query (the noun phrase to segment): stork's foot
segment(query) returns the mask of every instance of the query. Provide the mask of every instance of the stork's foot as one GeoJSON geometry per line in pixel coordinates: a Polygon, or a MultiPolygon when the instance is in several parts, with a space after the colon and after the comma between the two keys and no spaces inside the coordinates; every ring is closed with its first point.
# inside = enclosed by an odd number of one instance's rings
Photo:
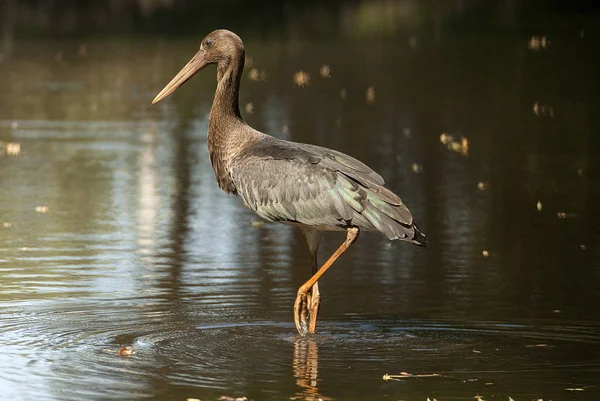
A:
{"type": "Polygon", "coordinates": [[[320,301],[320,295],[317,282],[309,292],[308,292],[301,287],[298,291],[294,306],[294,319],[297,330],[302,337],[309,333],[313,334],[316,330],[316,325],[317,317],[320,301]]]}
{"type": "Polygon", "coordinates": [[[298,332],[301,336],[305,336],[308,332],[308,316],[309,312],[307,308],[309,295],[304,291],[300,288],[297,294],[294,305],[294,318],[296,327],[298,332]]]}
{"type": "Polygon", "coordinates": [[[311,289],[311,293],[309,297],[309,301],[307,306],[309,313],[309,333],[315,333],[316,329],[317,317],[320,304],[320,294],[319,289],[318,282],[316,282],[311,289]]]}

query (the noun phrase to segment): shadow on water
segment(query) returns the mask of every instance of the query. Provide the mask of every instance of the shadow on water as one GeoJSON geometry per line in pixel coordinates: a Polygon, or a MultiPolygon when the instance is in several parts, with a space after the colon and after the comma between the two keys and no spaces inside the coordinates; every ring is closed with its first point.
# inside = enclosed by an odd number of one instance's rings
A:
{"type": "MultiPolygon", "coordinates": [[[[193,54],[204,31],[192,37],[94,38],[107,11],[92,8],[63,26],[52,29],[60,13],[44,18],[24,18],[42,12],[30,1],[2,3],[0,89],[0,399],[72,400],[95,399],[217,400],[220,396],[301,400],[440,399],[563,399],[596,400],[600,392],[599,247],[599,131],[597,15],[558,11],[555,1],[532,13],[536,1],[522,7],[507,1],[490,8],[477,2],[432,2],[429,8],[418,2],[337,2],[323,8],[311,3],[272,11],[284,19],[256,30],[242,26],[248,58],[241,89],[241,111],[252,126],[279,137],[335,148],[360,158],[384,176],[389,187],[401,195],[434,245],[427,251],[367,234],[321,279],[322,305],[317,336],[298,338],[292,323],[292,304],[297,288],[309,275],[310,263],[303,236],[289,227],[262,223],[234,197],[224,195],[216,185],[206,149],[207,118],[215,88],[214,69],[205,70],[163,104],[147,107],[154,95],[193,54]],[[293,79],[301,70],[311,78],[305,87],[293,79]],[[134,355],[118,356],[121,347],[132,347],[134,355]],[[85,30],[94,14],[99,22],[85,30]]],[[[159,29],[147,21],[184,21],[190,17],[176,7],[159,14],[153,2],[122,2],[127,11],[106,20],[123,24],[141,3],[151,8],[133,26],[146,33],[159,29]]],[[[337,234],[327,234],[320,258],[333,251],[343,239],[337,234]]],[[[111,34],[134,28],[119,24],[111,34]]]]}

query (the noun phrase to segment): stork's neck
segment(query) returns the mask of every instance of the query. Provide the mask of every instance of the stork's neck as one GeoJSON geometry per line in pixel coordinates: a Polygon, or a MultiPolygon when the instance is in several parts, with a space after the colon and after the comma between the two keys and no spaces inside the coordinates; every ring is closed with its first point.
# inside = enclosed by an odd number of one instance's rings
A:
{"type": "Polygon", "coordinates": [[[238,101],[240,81],[243,70],[245,57],[244,51],[240,51],[228,58],[220,61],[217,65],[217,79],[218,83],[211,111],[210,117],[212,121],[216,122],[220,120],[235,119],[241,120],[238,101]]]}
{"type": "Polygon", "coordinates": [[[249,128],[241,117],[238,102],[240,80],[244,64],[244,51],[234,53],[230,58],[221,60],[217,65],[217,79],[218,83],[209,119],[208,139],[209,157],[219,185],[225,192],[235,192],[236,188],[230,176],[230,163],[234,156],[246,146],[249,138],[248,132],[249,128]]]}

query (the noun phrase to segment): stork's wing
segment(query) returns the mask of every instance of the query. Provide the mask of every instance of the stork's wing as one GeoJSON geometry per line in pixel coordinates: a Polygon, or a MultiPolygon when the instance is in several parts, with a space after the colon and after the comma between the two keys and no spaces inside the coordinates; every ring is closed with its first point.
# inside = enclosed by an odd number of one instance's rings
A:
{"type": "Polygon", "coordinates": [[[424,246],[427,241],[414,225],[412,215],[397,195],[383,187],[384,181],[381,176],[361,162],[340,152],[317,146],[284,141],[271,137],[266,137],[237,156],[231,163],[231,176],[239,195],[248,207],[267,220],[298,223],[323,229],[346,228],[353,226],[368,230],[379,230],[391,239],[402,239],[424,246]]]}

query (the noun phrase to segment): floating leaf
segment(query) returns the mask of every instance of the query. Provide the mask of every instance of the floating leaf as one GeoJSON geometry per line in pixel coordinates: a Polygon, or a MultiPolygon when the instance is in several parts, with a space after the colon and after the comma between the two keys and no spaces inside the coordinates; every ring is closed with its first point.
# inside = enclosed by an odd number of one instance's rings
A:
{"type": "Polygon", "coordinates": [[[435,377],[439,377],[442,375],[437,373],[429,374],[413,374],[406,372],[400,372],[399,374],[395,375],[384,374],[382,378],[384,381],[393,380],[398,380],[406,378],[418,378],[435,377]]]}
{"type": "Polygon", "coordinates": [[[453,141],[453,136],[446,133],[442,133],[440,136],[440,142],[445,145],[453,141]]]}
{"type": "Polygon", "coordinates": [[[7,155],[15,156],[20,154],[21,152],[21,147],[19,143],[14,142],[10,142],[6,144],[6,151],[7,155]]]}
{"type": "Polygon", "coordinates": [[[532,36],[528,43],[528,46],[530,50],[540,51],[538,50],[543,49],[545,50],[549,46],[550,42],[546,37],[547,36],[532,36]]]}
{"type": "Polygon", "coordinates": [[[576,215],[571,213],[559,212],[558,211],[557,216],[558,218],[565,219],[571,217],[576,217],[576,215]]]}
{"type": "Polygon", "coordinates": [[[255,81],[259,81],[260,76],[259,71],[258,69],[254,68],[253,68],[248,72],[248,76],[251,80],[255,81]]]}
{"type": "Polygon", "coordinates": [[[373,104],[375,101],[375,89],[373,86],[369,86],[371,87],[367,88],[366,95],[366,102],[369,104],[373,104]]]}
{"type": "Polygon", "coordinates": [[[296,85],[300,87],[304,87],[308,85],[310,82],[310,75],[306,72],[302,71],[298,71],[298,72],[294,74],[293,80],[296,85]]]}

